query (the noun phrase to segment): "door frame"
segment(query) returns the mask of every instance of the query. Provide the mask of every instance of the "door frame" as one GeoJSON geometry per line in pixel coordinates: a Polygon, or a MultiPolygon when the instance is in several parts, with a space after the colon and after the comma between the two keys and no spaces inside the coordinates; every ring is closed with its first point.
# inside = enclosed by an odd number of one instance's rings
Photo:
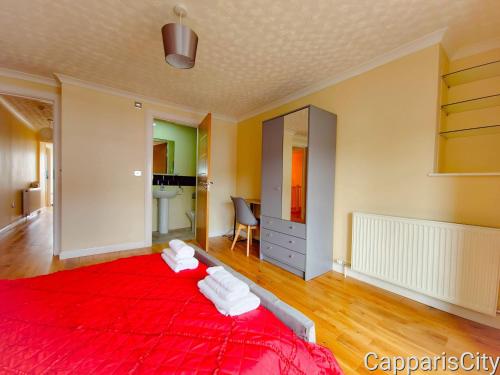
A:
{"type": "MultiPolygon", "coordinates": [[[[144,179],[145,187],[144,201],[145,213],[145,218],[144,233],[145,238],[144,242],[146,247],[152,246],[152,185],[153,173],[152,169],[153,165],[153,123],[155,119],[171,122],[181,125],[197,128],[204,116],[196,114],[196,117],[186,117],[177,115],[172,113],[154,110],[146,110],[145,119],[145,134],[146,138],[144,179]]],[[[197,143],[198,141],[198,134],[197,136],[197,143]]]]}
{"type": "Polygon", "coordinates": [[[39,100],[43,102],[50,102],[53,106],[53,152],[54,184],[53,189],[54,193],[53,210],[53,255],[59,255],[61,248],[61,194],[62,190],[61,181],[61,175],[62,171],[61,166],[61,97],[60,93],[28,88],[20,86],[5,84],[0,82],[0,93],[6,95],[18,96],[30,99],[39,100]]]}

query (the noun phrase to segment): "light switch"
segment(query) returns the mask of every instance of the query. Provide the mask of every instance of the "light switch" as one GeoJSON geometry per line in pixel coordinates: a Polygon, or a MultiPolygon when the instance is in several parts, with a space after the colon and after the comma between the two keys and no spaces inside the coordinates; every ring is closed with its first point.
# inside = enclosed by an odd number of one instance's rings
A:
{"type": "Polygon", "coordinates": [[[134,176],[138,176],[136,177],[142,176],[142,171],[138,170],[137,170],[133,172],[134,176]]]}

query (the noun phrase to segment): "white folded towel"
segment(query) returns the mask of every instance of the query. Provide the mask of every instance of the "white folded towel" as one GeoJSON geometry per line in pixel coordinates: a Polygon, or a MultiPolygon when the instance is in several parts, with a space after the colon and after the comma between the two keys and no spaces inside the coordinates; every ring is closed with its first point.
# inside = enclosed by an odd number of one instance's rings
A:
{"type": "Polygon", "coordinates": [[[211,287],[212,290],[214,290],[220,298],[229,302],[234,301],[245,296],[249,293],[249,288],[240,288],[235,291],[229,291],[218,283],[211,275],[204,278],[207,285],[211,287]]]}
{"type": "Polygon", "coordinates": [[[206,270],[207,274],[211,275],[216,272],[219,271],[220,271],[224,270],[223,266],[211,266],[213,267],[208,267],[206,270]]]}
{"type": "MultiPolygon", "coordinates": [[[[195,251],[192,247],[188,245],[183,241],[176,239],[169,241],[169,245],[171,249],[175,254],[175,258],[177,259],[181,259],[193,257],[195,253],[195,251]]],[[[163,249],[166,250],[168,249],[163,249]]]]}
{"type": "Polygon", "coordinates": [[[195,258],[188,258],[180,260],[175,260],[171,254],[167,252],[168,253],[162,253],[161,256],[164,261],[168,264],[173,271],[177,273],[184,270],[192,269],[196,269],[199,265],[199,261],[195,258]]]}
{"type": "Polygon", "coordinates": [[[187,252],[184,251],[180,253],[176,253],[173,249],[165,248],[164,248],[162,252],[166,254],[168,250],[176,260],[179,260],[191,258],[194,256],[194,249],[188,246],[186,247],[192,249],[192,252],[187,251],[187,252]]]}
{"type": "Polygon", "coordinates": [[[213,303],[219,312],[224,315],[235,316],[240,315],[253,310],[259,307],[260,303],[260,299],[254,294],[250,292],[245,296],[241,298],[234,301],[229,302],[224,300],[220,298],[214,290],[207,284],[205,280],[201,280],[198,282],[198,286],[202,294],[213,303]]]}
{"type": "Polygon", "coordinates": [[[226,270],[222,268],[222,270],[219,269],[209,275],[217,282],[217,283],[229,293],[233,293],[239,295],[243,295],[249,292],[249,287],[247,284],[233,276],[233,275],[226,270]]]}

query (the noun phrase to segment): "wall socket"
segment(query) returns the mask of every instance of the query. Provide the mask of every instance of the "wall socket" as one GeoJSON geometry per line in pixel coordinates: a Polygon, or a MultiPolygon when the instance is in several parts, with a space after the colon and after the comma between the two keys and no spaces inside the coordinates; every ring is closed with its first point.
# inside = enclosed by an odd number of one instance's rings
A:
{"type": "Polygon", "coordinates": [[[337,259],[334,261],[338,264],[343,266],[347,264],[347,262],[345,260],[341,259],[337,259]]]}

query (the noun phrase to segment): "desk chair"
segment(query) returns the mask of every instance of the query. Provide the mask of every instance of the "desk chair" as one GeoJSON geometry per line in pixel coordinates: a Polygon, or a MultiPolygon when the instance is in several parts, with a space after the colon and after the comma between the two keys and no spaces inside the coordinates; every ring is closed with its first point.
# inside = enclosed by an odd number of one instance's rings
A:
{"type": "Polygon", "coordinates": [[[256,229],[258,225],[258,221],[255,217],[252,211],[244,199],[240,197],[231,197],[234,205],[236,222],[238,223],[238,228],[231,247],[231,250],[233,250],[236,243],[240,234],[240,231],[246,227],[247,231],[247,256],[249,256],[249,249],[252,242],[252,230],[256,229]]]}

